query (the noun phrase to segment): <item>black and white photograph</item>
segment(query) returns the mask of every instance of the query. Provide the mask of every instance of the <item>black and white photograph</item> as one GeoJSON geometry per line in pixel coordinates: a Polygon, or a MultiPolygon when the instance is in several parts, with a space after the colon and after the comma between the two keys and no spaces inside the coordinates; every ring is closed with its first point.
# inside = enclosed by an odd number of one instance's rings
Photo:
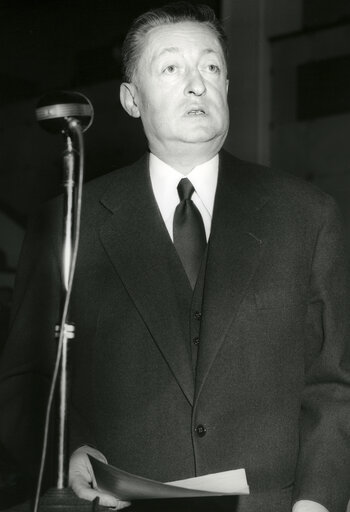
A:
{"type": "Polygon", "coordinates": [[[125,509],[129,512],[350,512],[350,0],[136,0],[0,0],[0,512],[105,512],[125,509]]]}

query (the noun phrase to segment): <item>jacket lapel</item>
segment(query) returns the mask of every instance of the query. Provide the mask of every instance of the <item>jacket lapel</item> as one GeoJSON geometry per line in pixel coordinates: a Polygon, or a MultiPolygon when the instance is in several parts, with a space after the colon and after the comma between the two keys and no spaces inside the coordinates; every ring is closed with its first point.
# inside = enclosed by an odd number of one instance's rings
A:
{"type": "Polygon", "coordinates": [[[242,300],[259,263],[264,246],[260,224],[260,210],[267,201],[268,196],[262,184],[250,178],[240,161],[222,151],[220,155],[220,165],[210,238],[203,301],[203,316],[201,328],[201,342],[197,364],[195,400],[199,396],[208,373],[223,342],[227,331],[230,325],[234,320],[242,300]]]}
{"type": "Polygon", "coordinates": [[[144,157],[140,162],[116,174],[112,188],[103,196],[101,202],[111,213],[100,229],[100,238],[112,263],[145,323],[150,333],[166,360],[188,401],[193,403],[194,385],[187,326],[190,296],[188,292],[189,284],[162,219],[154,198],[148,171],[148,157],[144,157]]]}

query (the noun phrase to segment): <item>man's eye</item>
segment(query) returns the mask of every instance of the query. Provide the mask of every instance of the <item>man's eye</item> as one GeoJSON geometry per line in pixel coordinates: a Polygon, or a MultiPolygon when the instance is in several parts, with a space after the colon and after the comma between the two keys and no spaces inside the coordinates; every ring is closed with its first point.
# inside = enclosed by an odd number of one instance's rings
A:
{"type": "Polygon", "coordinates": [[[164,73],[170,74],[174,74],[176,70],[176,66],[174,65],[170,65],[168,66],[164,69],[164,73]]]}
{"type": "Polygon", "coordinates": [[[209,64],[208,66],[208,70],[213,73],[219,73],[220,70],[219,66],[213,64],[209,64]]]}

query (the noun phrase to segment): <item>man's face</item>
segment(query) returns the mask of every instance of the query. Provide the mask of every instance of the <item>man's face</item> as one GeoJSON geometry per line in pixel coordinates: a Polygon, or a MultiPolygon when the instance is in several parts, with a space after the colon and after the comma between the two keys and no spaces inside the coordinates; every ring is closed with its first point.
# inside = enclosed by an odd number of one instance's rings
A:
{"type": "Polygon", "coordinates": [[[227,72],[224,55],[220,43],[212,30],[203,24],[192,22],[185,22],[174,24],[164,25],[151,29],[145,38],[143,51],[140,57],[131,90],[134,98],[134,117],[141,117],[151,151],[157,152],[158,146],[163,149],[185,144],[207,143],[220,149],[228,131],[229,119],[227,100],[227,72]]]}

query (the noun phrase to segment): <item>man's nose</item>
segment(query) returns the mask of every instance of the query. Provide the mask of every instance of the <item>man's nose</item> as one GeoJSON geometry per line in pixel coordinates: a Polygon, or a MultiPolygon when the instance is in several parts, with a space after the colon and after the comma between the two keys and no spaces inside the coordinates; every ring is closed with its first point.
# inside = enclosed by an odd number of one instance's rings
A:
{"type": "Polygon", "coordinates": [[[187,75],[187,79],[186,88],[185,90],[186,94],[193,94],[197,96],[200,96],[206,93],[206,86],[202,76],[200,72],[197,70],[193,70],[187,75]]]}

